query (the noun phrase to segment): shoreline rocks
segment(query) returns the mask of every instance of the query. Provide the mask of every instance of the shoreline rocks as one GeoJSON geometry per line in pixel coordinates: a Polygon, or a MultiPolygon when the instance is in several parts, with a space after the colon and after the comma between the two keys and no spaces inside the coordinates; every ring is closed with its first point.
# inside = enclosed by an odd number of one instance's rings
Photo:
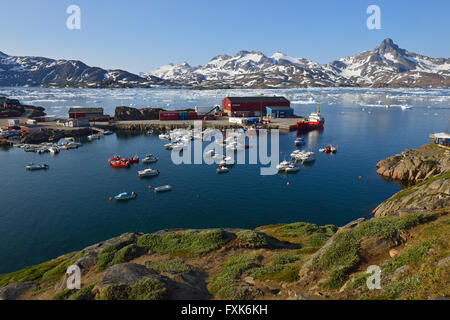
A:
{"type": "Polygon", "coordinates": [[[450,170],[450,152],[433,144],[427,144],[415,149],[408,149],[401,153],[380,161],[376,164],[377,170],[376,172],[381,176],[388,179],[412,183],[416,183],[430,178],[439,174],[450,170]]]}

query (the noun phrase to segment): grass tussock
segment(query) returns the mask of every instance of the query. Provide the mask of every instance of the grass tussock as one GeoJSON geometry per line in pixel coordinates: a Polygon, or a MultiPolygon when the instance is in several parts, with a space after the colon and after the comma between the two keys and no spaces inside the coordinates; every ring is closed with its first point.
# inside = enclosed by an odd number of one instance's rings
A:
{"type": "Polygon", "coordinates": [[[362,222],[354,228],[345,230],[339,233],[335,236],[334,243],[323,253],[321,257],[314,262],[314,266],[316,270],[329,272],[329,279],[320,285],[330,288],[339,289],[348,279],[348,275],[351,271],[360,261],[360,257],[358,253],[360,248],[360,242],[363,238],[375,236],[382,238],[389,238],[394,236],[403,230],[406,230],[428,221],[435,217],[430,214],[413,214],[402,217],[396,217],[392,216],[386,217],[381,217],[362,222]]]}
{"type": "Polygon", "coordinates": [[[303,222],[295,222],[297,223],[285,224],[279,224],[260,227],[256,230],[261,230],[269,236],[281,241],[302,245],[302,247],[316,250],[322,246],[337,230],[337,226],[331,225],[319,226],[314,224],[303,222]]]}
{"type": "Polygon", "coordinates": [[[161,300],[167,297],[167,288],[165,284],[161,281],[157,279],[151,278],[141,280],[130,286],[123,284],[118,284],[107,287],[101,294],[99,297],[100,300],[161,300]]]}
{"type": "Polygon", "coordinates": [[[80,256],[81,258],[81,253],[77,252],[73,252],[56,259],[22,269],[11,273],[5,274],[0,274],[0,287],[14,282],[18,282],[39,281],[46,280],[50,282],[56,282],[59,278],[65,274],[67,267],[74,263],[80,256]]]}
{"type": "Polygon", "coordinates": [[[183,274],[191,272],[195,270],[196,269],[192,266],[184,262],[183,260],[177,258],[175,259],[164,259],[153,261],[148,261],[144,264],[147,268],[152,269],[158,272],[162,272],[179,273],[183,274]]]}
{"type": "Polygon", "coordinates": [[[237,256],[228,258],[224,263],[221,270],[212,276],[211,280],[208,287],[211,294],[222,299],[232,299],[236,300],[243,299],[249,299],[251,296],[251,292],[246,288],[239,286],[237,282],[244,272],[256,266],[258,262],[259,256],[251,254],[244,254],[237,256]]]}
{"type": "Polygon", "coordinates": [[[97,259],[97,266],[96,268],[97,272],[102,271],[108,267],[119,263],[123,263],[131,260],[139,256],[143,253],[143,250],[139,248],[136,244],[136,237],[133,236],[128,239],[126,239],[115,244],[109,246],[105,248],[98,254],[97,259]]]}
{"type": "Polygon", "coordinates": [[[217,229],[213,230],[200,232],[192,231],[188,231],[179,233],[159,234],[146,234],[140,237],[137,242],[137,246],[147,249],[149,253],[160,253],[177,254],[191,256],[196,256],[218,249],[233,238],[233,234],[222,230],[217,229]]]}

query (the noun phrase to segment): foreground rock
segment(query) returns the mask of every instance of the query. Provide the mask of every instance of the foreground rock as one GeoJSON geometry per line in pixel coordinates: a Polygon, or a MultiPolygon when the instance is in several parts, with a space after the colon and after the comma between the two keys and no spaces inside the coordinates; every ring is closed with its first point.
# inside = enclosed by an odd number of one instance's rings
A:
{"type": "Polygon", "coordinates": [[[22,283],[13,283],[0,288],[0,300],[14,300],[18,298],[21,295],[30,289],[36,286],[37,284],[33,282],[24,282],[22,283]]]}
{"type": "Polygon", "coordinates": [[[408,188],[399,192],[379,205],[373,210],[373,214],[377,217],[394,215],[401,216],[412,213],[425,212],[430,212],[444,210],[450,208],[450,177],[448,173],[446,174],[438,175],[420,184],[408,188]]]}
{"type": "Polygon", "coordinates": [[[119,106],[115,108],[114,120],[117,121],[142,120],[159,120],[159,112],[164,109],[158,108],[144,108],[140,109],[124,106],[119,106]]]}
{"type": "Polygon", "coordinates": [[[82,137],[97,133],[97,131],[89,128],[84,128],[69,130],[62,130],[56,129],[44,128],[39,130],[23,134],[21,140],[22,143],[29,144],[37,144],[45,142],[56,142],[61,139],[67,137],[82,137]]]}
{"type": "Polygon", "coordinates": [[[416,183],[430,178],[439,174],[450,170],[450,152],[433,144],[426,144],[418,148],[406,150],[400,154],[393,156],[381,161],[376,164],[378,174],[386,178],[394,180],[404,181],[412,183],[416,183]]]}

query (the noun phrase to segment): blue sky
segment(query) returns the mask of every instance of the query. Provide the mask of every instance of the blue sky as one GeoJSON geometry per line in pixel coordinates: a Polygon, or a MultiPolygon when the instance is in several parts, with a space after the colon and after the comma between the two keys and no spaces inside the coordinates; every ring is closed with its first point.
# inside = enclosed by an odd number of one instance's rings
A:
{"type": "Polygon", "coordinates": [[[434,57],[450,57],[450,0],[412,1],[318,0],[312,1],[290,0],[265,1],[245,0],[208,0],[187,0],[183,1],[167,0],[96,1],[80,0],[0,0],[0,10],[3,14],[0,20],[0,51],[10,55],[29,55],[81,60],[89,65],[105,68],[119,68],[134,72],[146,72],[168,63],[186,61],[192,65],[204,64],[214,56],[225,53],[232,55],[241,50],[256,50],[271,55],[278,50],[295,57],[302,57],[324,63],[365,50],[373,49],[385,38],[390,37],[402,48],[434,57]],[[67,30],[66,25],[66,7],[76,3],[81,9],[81,30],[67,30]],[[366,26],[366,9],[371,3],[381,7],[381,30],[368,30],[366,26]]]}

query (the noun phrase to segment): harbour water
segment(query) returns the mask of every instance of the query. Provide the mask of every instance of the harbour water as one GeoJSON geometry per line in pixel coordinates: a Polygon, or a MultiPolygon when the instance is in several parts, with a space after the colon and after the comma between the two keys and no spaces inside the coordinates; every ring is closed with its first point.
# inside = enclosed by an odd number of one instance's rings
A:
{"type": "MultiPolygon", "coordinates": [[[[315,151],[318,159],[311,165],[303,168],[297,174],[260,176],[260,165],[235,165],[228,174],[217,175],[213,165],[176,165],[172,163],[169,152],[163,147],[166,142],[155,135],[150,136],[127,133],[119,133],[90,142],[84,140],[82,147],[55,155],[29,153],[13,148],[0,150],[0,174],[1,180],[0,205],[0,273],[8,272],[53,258],[128,231],[150,232],[168,228],[192,228],[225,227],[252,228],[267,224],[298,221],[341,225],[360,217],[370,217],[373,208],[401,188],[396,184],[377,177],[375,165],[381,159],[427,142],[429,133],[447,130],[450,116],[450,90],[407,90],[306,89],[296,90],[259,91],[255,93],[285,94],[290,99],[297,114],[306,115],[315,109],[315,102],[321,102],[321,110],[326,119],[324,131],[311,131],[304,135],[306,143],[303,149],[315,151]],[[159,161],[151,165],[134,164],[130,169],[111,169],[106,160],[116,154],[128,157],[138,155],[142,158],[147,152],[159,156],[159,161]],[[124,203],[109,201],[109,197],[124,191],[139,193],[137,199],[124,203]],[[137,171],[147,167],[158,169],[161,173],[157,177],[138,179],[137,171]],[[50,170],[27,172],[25,166],[29,162],[50,164],[50,170]],[[318,149],[328,144],[338,145],[337,155],[318,154],[318,149]],[[155,195],[153,187],[172,184],[172,191],[155,195]],[[400,105],[410,105],[413,109],[401,110],[400,105]],[[385,101],[393,106],[388,109],[384,108],[385,101]]],[[[212,91],[121,89],[117,90],[2,88],[0,95],[16,96],[23,101],[48,108],[48,113],[65,115],[68,106],[101,106],[112,115],[115,105],[147,106],[173,108],[220,104],[222,97],[234,91],[212,91]]],[[[297,133],[280,135],[280,161],[295,149],[293,143],[297,133]]],[[[234,95],[251,94],[256,92],[239,90],[234,95]]]]}

